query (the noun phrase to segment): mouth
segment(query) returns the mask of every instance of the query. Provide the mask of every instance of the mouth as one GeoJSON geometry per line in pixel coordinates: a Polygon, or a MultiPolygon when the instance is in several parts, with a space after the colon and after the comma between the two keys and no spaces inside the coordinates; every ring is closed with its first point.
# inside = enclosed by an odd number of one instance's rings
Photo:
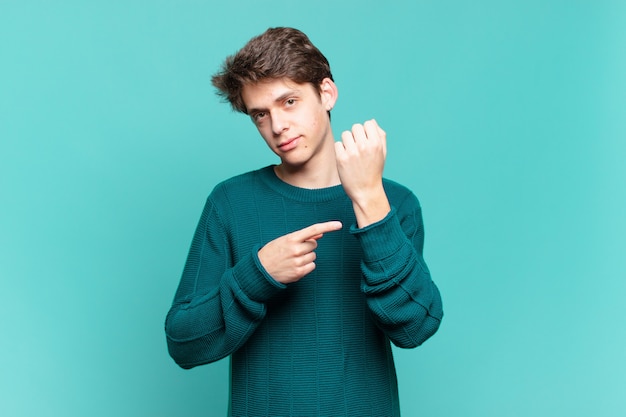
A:
{"type": "Polygon", "coordinates": [[[298,137],[291,138],[279,144],[278,147],[281,151],[285,151],[293,149],[297,144],[301,136],[296,136],[298,137]]]}

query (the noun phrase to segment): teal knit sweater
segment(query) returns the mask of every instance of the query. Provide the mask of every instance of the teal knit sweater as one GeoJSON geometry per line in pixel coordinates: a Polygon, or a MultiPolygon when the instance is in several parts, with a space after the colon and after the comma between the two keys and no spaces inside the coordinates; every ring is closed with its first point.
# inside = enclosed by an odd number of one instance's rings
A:
{"type": "Polygon", "coordinates": [[[400,416],[396,375],[390,342],[402,348],[417,347],[437,331],[443,314],[441,298],[422,257],[424,233],[420,206],[415,196],[403,186],[388,180],[383,182],[392,210],[384,220],[358,230],[352,205],[341,185],[313,190],[294,187],[277,178],[271,166],[226,180],[218,185],[208,198],[195,233],[183,274],[165,325],[169,353],[182,368],[190,368],[231,356],[231,394],[230,413],[234,416],[400,416]],[[284,285],[273,280],[260,263],[257,252],[266,242],[314,223],[340,219],[345,228],[326,234],[319,242],[315,270],[296,283],[284,285]]]}

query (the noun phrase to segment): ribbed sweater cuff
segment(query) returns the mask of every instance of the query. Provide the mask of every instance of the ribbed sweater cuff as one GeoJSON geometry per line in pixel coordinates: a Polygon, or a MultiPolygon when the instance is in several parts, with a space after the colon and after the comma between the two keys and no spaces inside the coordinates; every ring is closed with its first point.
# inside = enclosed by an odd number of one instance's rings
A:
{"type": "Polygon", "coordinates": [[[251,299],[260,302],[266,302],[282,290],[287,286],[276,281],[266,272],[258,258],[258,247],[255,247],[250,255],[241,259],[237,264],[233,270],[233,274],[242,291],[251,299]]]}
{"type": "Polygon", "coordinates": [[[379,221],[363,228],[357,228],[355,224],[351,228],[350,232],[360,241],[364,254],[364,261],[369,262],[375,262],[386,258],[398,252],[402,246],[406,242],[406,238],[399,221],[395,208],[393,207],[386,217],[379,221]]]}

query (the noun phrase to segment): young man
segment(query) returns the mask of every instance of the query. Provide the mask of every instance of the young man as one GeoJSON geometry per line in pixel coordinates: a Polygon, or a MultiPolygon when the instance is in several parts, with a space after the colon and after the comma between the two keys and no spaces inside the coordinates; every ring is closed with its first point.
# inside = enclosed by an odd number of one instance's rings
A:
{"type": "Polygon", "coordinates": [[[329,117],[338,95],[327,60],[302,32],[288,28],[273,28],[249,41],[237,54],[228,58],[212,82],[235,110],[248,114],[270,149],[279,157],[281,163],[231,178],[217,186],[209,196],[200,219],[176,295],[165,324],[169,353],[182,368],[189,368],[231,356],[230,414],[236,416],[400,416],[398,390],[390,341],[401,348],[417,347],[435,333],[443,316],[441,298],[422,257],[424,233],[420,206],[415,196],[404,187],[382,177],[386,151],[386,135],[374,120],[355,125],[335,143],[329,117]]]}

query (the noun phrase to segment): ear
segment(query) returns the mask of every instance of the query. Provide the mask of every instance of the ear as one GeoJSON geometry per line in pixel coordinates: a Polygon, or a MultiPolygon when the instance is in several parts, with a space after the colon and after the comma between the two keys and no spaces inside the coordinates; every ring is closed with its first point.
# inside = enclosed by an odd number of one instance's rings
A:
{"type": "Polygon", "coordinates": [[[338,98],[338,90],[336,85],[330,78],[326,78],[322,80],[319,88],[322,105],[329,111],[334,107],[336,102],[338,98]]]}

